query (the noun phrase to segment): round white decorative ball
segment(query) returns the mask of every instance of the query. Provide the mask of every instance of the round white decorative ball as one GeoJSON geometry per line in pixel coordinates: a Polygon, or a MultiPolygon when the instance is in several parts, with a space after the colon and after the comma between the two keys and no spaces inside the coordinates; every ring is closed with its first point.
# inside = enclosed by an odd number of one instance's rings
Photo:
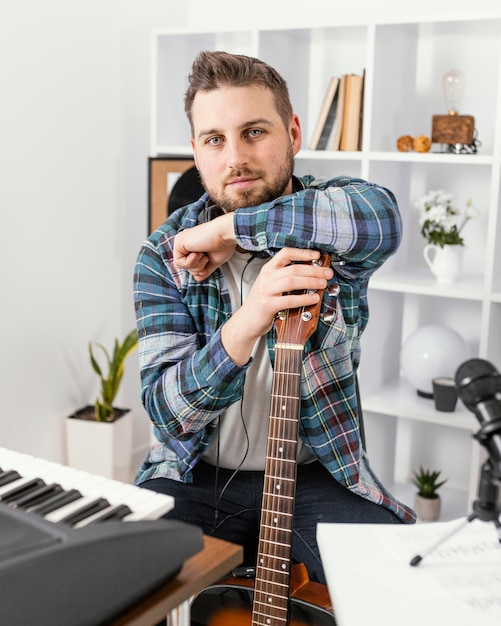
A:
{"type": "Polygon", "coordinates": [[[457,369],[469,356],[468,346],[462,336],[452,329],[443,325],[427,325],[419,328],[406,339],[401,350],[400,361],[402,373],[411,385],[417,389],[418,393],[432,397],[433,392],[432,379],[436,377],[454,377],[457,369]]]}

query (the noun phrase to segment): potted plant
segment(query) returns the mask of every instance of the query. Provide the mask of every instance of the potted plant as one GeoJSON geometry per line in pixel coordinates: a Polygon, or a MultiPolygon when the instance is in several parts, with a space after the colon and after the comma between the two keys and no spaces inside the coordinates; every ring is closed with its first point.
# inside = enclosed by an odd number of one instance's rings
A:
{"type": "Polygon", "coordinates": [[[420,467],[418,471],[413,471],[413,484],[417,487],[418,491],[415,496],[415,500],[414,505],[418,518],[423,521],[434,521],[438,519],[441,506],[441,498],[438,491],[447,481],[448,479],[439,480],[441,470],[430,470],[420,467]]]}
{"type": "Polygon", "coordinates": [[[438,282],[453,283],[461,273],[462,265],[462,256],[464,241],[462,234],[463,229],[468,221],[477,215],[477,211],[473,205],[471,199],[466,202],[465,210],[460,210],[454,206],[454,195],[444,190],[436,190],[429,192],[418,200],[415,205],[420,212],[420,218],[421,234],[428,242],[423,251],[424,258],[438,282]]]}
{"type": "Polygon", "coordinates": [[[85,406],[69,416],[66,422],[66,435],[68,462],[70,466],[96,474],[126,482],[130,481],[130,461],[132,453],[132,415],[129,409],[118,408],[113,404],[121,383],[124,371],[124,364],[127,357],[138,345],[138,332],[134,328],[121,343],[117,338],[111,355],[102,344],[90,342],[88,347],[91,366],[100,380],[100,392],[94,404],[85,406]],[[103,362],[101,366],[95,348],[99,348],[103,362]]]}

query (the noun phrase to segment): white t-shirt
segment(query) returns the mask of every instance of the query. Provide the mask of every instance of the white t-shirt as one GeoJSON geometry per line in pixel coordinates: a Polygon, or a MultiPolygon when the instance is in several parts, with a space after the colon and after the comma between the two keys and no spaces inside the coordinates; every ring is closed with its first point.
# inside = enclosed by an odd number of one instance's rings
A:
{"type": "MultiPolygon", "coordinates": [[[[214,436],[202,458],[207,462],[227,469],[264,470],[265,466],[266,447],[271,399],[273,373],[267,347],[266,336],[262,336],[255,344],[252,355],[253,361],[246,374],[243,398],[231,406],[220,416],[219,435],[219,460],[218,456],[218,434],[214,436]]],[[[266,259],[252,258],[251,254],[235,252],[234,256],[222,268],[228,286],[233,313],[239,308],[247,296],[266,259]]],[[[315,458],[299,439],[298,446],[298,463],[305,463],[315,458]]]]}

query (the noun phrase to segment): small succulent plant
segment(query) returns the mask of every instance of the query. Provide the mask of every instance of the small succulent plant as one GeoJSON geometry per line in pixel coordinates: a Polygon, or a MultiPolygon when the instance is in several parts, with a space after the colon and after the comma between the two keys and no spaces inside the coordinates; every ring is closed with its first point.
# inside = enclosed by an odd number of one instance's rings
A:
{"type": "Polygon", "coordinates": [[[437,490],[446,483],[448,479],[438,480],[442,471],[436,470],[427,470],[420,466],[419,471],[413,471],[413,484],[417,487],[419,495],[425,498],[434,498],[438,497],[437,490]]]}

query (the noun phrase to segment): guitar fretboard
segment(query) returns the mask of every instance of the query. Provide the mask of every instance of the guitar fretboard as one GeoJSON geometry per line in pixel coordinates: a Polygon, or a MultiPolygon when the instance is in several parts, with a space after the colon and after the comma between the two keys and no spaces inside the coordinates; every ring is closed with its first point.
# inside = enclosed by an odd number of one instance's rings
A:
{"type": "Polygon", "coordinates": [[[258,560],[256,575],[253,614],[253,626],[287,623],[287,617],[291,561],[291,540],[296,478],[296,460],[301,369],[303,346],[292,344],[277,344],[275,351],[275,361],[263,495],[258,560]]]}

